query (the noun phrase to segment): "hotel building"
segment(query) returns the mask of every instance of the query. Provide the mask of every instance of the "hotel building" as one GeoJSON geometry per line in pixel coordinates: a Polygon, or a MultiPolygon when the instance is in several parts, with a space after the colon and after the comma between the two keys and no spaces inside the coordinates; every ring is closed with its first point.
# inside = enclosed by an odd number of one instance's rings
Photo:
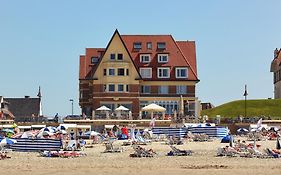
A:
{"type": "Polygon", "coordinates": [[[183,115],[198,115],[199,108],[199,103],[196,94],[196,85],[199,81],[197,74],[195,41],[175,41],[171,35],[121,35],[116,29],[106,48],[86,48],[85,55],[80,55],[79,84],[79,103],[83,113],[88,116],[92,116],[92,111],[103,105],[107,106],[114,111],[119,105],[123,105],[131,110],[134,119],[138,118],[141,108],[151,103],[155,103],[166,108],[166,115],[173,115],[174,111],[178,112],[182,109],[183,115]]]}

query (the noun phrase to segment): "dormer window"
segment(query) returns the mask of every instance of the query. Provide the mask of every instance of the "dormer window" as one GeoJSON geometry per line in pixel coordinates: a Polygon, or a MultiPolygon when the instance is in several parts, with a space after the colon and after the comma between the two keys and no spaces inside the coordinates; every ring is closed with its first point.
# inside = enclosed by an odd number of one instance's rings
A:
{"type": "Polygon", "coordinates": [[[150,56],[150,54],[141,54],[140,57],[140,62],[143,63],[149,63],[151,61],[150,56]]]}
{"type": "Polygon", "coordinates": [[[161,49],[162,50],[166,49],[166,43],[164,42],[158,42],[157,45],[157,49],[161,49]]]}
{"type": "Polygon", "coordinates": [[[187,78],[188,76],[188,69],[186,68],[176,68],[175,74],[176,72],[176,78],[187,78]]]}
{"type": "Polygon", "coordinates": [[[168,61],[168,54],[158,54],[158,63],[167,63],[168,61]]]}
{"type": "Polygon", "coordinates": [[[141,49],[142,47],[142,43],[140,42],[135,42],[133,46],[134,49],[141,49]]]}
{"type": "Polygon", "coordinates": [[[98,63],[99,59],[99,57],[97,57],[93,56],[92,58],[91,56],[91,64],[93,64],[98,63]]]}

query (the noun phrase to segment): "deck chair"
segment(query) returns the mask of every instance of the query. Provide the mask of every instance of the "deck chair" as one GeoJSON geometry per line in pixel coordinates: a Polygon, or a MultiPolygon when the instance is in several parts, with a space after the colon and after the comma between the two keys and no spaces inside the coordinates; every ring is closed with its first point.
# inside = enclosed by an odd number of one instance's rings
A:
{"type": "Polygon", "coordinates": [[[173,150],[171,151],[166,155],[171,156],[191,156],[192,155],[192,151],[190,150],[181,150],[172,145],[170,145],[170,148],[173,150]]]}
{"type": "Polygon", "coordinates": [[[70,140],[68,144],[65,149],[68,150],[72,151],[77,150],[77,145],[76,140],[70,140]]]}
{"type": "Polygon", "coordinates": [[[123,152],[123,151],[122,147],[118,146],[114,146],[113,143],[114,142],[109,142],[105,143],[105,149],[104,153],[110,153],[123,152]]]}

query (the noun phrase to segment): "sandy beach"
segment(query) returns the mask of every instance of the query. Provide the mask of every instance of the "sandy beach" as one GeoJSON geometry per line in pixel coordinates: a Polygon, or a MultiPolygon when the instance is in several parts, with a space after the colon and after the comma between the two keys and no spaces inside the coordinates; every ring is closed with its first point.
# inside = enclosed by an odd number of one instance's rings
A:
{"type": "MultiPolygon", "coordinates": [[[[214,174],[226,174],[230,175],[239,174],[251,174],[255,173],[256,175],[268,173],[269,174],[281,174],[281,163],[280,159],[267,159],[228,157],[216,157],[216,152],[217,148],[226,145],[220,143],[218,139],[211,142],[184,142],[186,144],[177,146],[178,148],[185,149],[190,149],[194,151],[193,156],[181,157],[169,157],[164,155],[170,150],[169,146],[162,142],[155,142],[143,147],[150,148],[157,152],[157,156],[150,158],[132,158],[128,155],[134,151],[130,146],[124,147],[124,152],[120,153],[102,153],[105,149],[104,145],[98,144],[91,148],[87,148],[83,151],[88,155],[86,157],[70,158],[52,158],[40,157],[38,153],[10,152],[11,159],[0,160],[0,170],[1,174],[32,174],[36,175],[51,174],[77,174],[81,175],[86,174],[126,174],[130,175],[139,174],[190,174],[203,174],[208,173],[209,175],[214,174]]],[[[274,148],[276,141],[262,141],[258,142],[263,148],[267,147],[274,148]]],[[[120,144],[123,142],[118,142],[116,144],[120,144]]]]}

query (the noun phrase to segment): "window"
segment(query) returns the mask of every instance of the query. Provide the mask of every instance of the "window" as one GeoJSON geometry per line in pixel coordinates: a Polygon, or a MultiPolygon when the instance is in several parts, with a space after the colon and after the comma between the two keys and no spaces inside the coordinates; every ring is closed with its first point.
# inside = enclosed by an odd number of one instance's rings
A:
{"type": "Polygon", "coordinates": [[[151,50],[152,48],[152,42],[147,42],[147,49],[151,50]]]}
{"type": "Polygon", "coordinates": [[[158,78],[169,78],[170,76],[170,68],[158,68],[158,78]]]}
{"type": "Polygon", "coordinates": [[[118,92],[123,92],[124,90],[124,85],[122,84],[118,84],[118,92]]]}
{"type": "Polygon", "coordinates": [[[168,54],[158,54],[158,63],[167,63],[168,61],[168,54]]]}
{"type": "Polygon", "coordinates": [[[176,73],[175,71],[176,75],[176,78],[187,78],[187,72],[188,74],[187,69],[188,68],[176,68],[176,73]]]}
{"type": "Polygon", "coordinates": [[[118,68],[118,76],[125,76],[125,72],[124,68],[118,68]]]}
{"type": "Polygon", "coordinates": [[[143,54],[141,55],[140,56],[140,62],[145,63],[149,63],[150,61],[150,54],[143,54]]]}
{"type": "Polygon", "coordinates": [[[106,76],[107,74],[107,70],[105,69],[103,69],[103,75],[106,76]]]}
{"type": "Polygon", "coordinates": [[[115,60],[115,54],[110,54],[110,60],[115,60]]]}
{"type": "Polygon", "coordinates": [[[142,86],[141,87],[141,93],[146,94],[150,94],[150,86],[144,86],[146,85],[142,86]]]}
{"type": "Polygon", "coordinates": [[[152,78],[152,68],[140,68],[140,73],[142,78],[152,78]]]}
{"type": "Polygon", "coordinates": [[[140,42],[135,42],[133,46],[135,50],[136,49],[141,49],[142,45],[142,43],[140,42]]]}
{"type": "Polygon", "coordinates": [[[115,76],[115,69],[113,68],[109,68],[108,71],[109,69],[108,74],[108,75],[113,76],[115,76]]]}
{"type": "Polygon", "coordinates": [[[183,85],[178,85],[180,86],[176,86],[176,93],[179,94],[186,94],[187,92],[187,87],[183,85]]]}
{"type": "Polygon", "coordinates": [[[129,69],[126,69],[126,75],[129,76],[129,69]]]}
{"type": "Polygon", "coordinates": [[[117,57],[118,60],[123,60],[123,54],[118,54],[117,57]]]}
{"type": "Polygon", "coordinates": [[[98,63],[99,59],[99,57],[91,57],[91,63],[93,64],[98,63]]]}
{"type": "Polygon", "coordinates": [[[169,92],[168,93],[169,89],[168,86],[159,86],[158,91],[159,94],[168,94],[169,92]]]}
{"type": "Polygon", "coordinates": [[[165,49],[166,47],[166,43],[164,42],[158,42],[157,45],[157,49],[165,49]]]}
{"type": "Polygon", "coordinates": [[[108,91],[110,92],[114,92],[115,90],[115,85],[113,84],[109,84],[108,87],[108,91]]]}
{"type": "Polygon", "coordinates": [[[129,92],[129,85],[126,85],[126,92],[129,92]]]}

